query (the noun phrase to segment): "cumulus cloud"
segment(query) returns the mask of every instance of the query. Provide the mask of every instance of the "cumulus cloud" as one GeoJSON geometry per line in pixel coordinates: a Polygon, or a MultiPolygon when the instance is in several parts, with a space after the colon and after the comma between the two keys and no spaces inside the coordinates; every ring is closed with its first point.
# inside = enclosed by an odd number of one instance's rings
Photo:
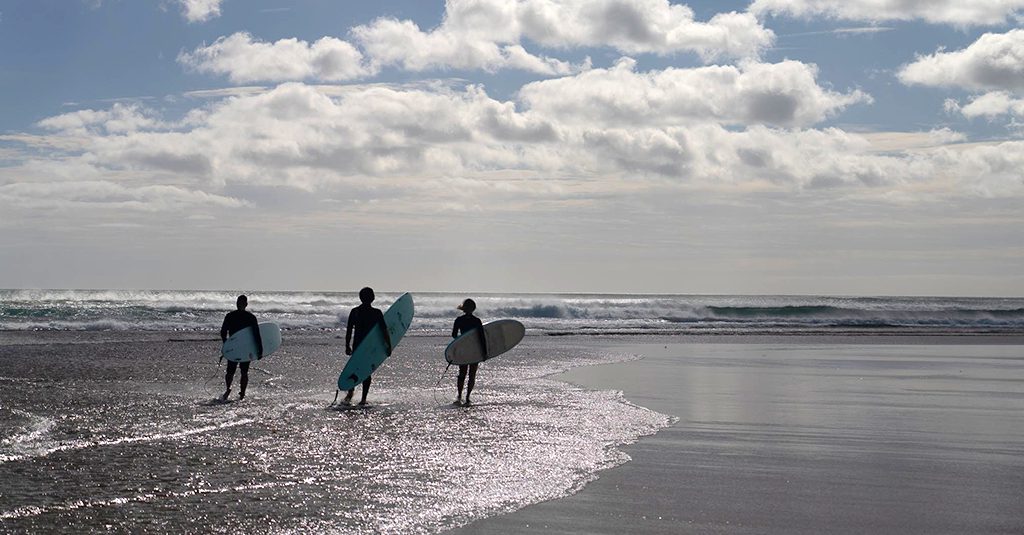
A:
{"type": "Polygon", "coordinates": [[[220,6],[223,0],[178,0],[182,11],[182,16],[189,22],[193,23],[200,22],[204,22],[213,18],[219,17],[221,13],[220,6]]]}
{"type": "Polygon", "coordinates": [[[901,68],[898,75],[902,83],[944,87],[953,87],[971,90],[999,90],[1017,92],[1024,92],[1024,30],[1016,29],[1003,34],[986,33],[965,49],[951,52],[939,51],[930,55],[919,57],[916,61],[901,68]]]}
{"type": "Polygon", "coordinates": [[[311,44],[294,38],[268,43],[259,40],[244,32],[222,37],[210,45],[180,54],[177,61],[196,72],[226,75],[234,82],[318,80],[339,81],[371,76],[387,65],[413,71],[452,69],[496,71],[510,68],[554,77],[589,69],[589,57],[578,64],[527,51],[526,44],[561,50],[585,47],[609,48],[632,54],[651,53],[665,55],[691,51],[707,61],[720,58],[754,58],[774,41],[774,32],[763,27],[751,13],[719,13],[706,22],[696,21],[692,8],[662,0],[447,0],[441,25],[424,31],[414,21],[385,18],[351,28],[352,42],[326,36],[311,44]]]}
{"type": "Polygon", "coordinates": [[[465,35],[443,29],[423,33],[414,22],[389,19],[379,19],[370,25],[357,27],[352,30],[354,36],[370,57],[375,65],[397,65],[407,70],[418,71],[441,68],[497,70],[510,68],[550,75],[570,73],[575,68],[568,63],[552,58],[532,55],[519,44],[495,42],[494,37],[465,35]]]}
{"type": "Polygon", "coordinates": [[[178,57],[179,63],[198,72],[226,75],[235,83],[313,79],[332,81],[350,80],[373,74],[364,63],[362,53],[348,42],[331,37],[324,37],[312,43],[292,38],[279,40],[272,43],[255,40],[249,33],[241,32],[225,37],[221,37],[211,45],[198,47],[194,51],[181,53],[178,57]]]}
{"type": "MultiPolygon", "coordinates": [[[[919,149],[881,151],[869,138],[834,128],[804,128],[862,96],[813,89],[813,68],[796,64],[747,65],[734,70],[703,67],[684,73],[673,71],[637,73],[627,61],[612,69],[578,74],[579,87],[595,86],[579,100],[595,104],[574,108],[554,97],[577,87],[538,84],[523,90],[519,102],[494,99],[481,87],[355,85],[339,92],[299,83],[287,83],[259,94],[239,95],[209,104],[187,121],[155,123],[132,130],[102,129],[90,114],[83,129],[67,115],[46,124],[61,124],[46,136],[75,138],[78,149],[49,162],[46,176],[101,177],[117,174],[221,197],[226,188],[239,185],[281,187],[322,192],[348,199],[375,192],[422,201],[464,202],[459,193],[438,188],[439,181],[467,180],[475,184],[492,184],[500,191],[536,190],[534,182],[589,183],[593,195],[621,188],[623,183],[643,184],[646,177],[694,188],[791,191],[844,189],[885,192],[928,189],[948,194],[1021,195],[1024,191],[1020,170],[1024,161],[1024,143],[951,148],[941,143],[963,139],[955,132],[943,131],[925,134],[933,140],[919,149]],[[765,87],[796,101],[776,127],[754,110],[765,87]],[[615,80],[641,94],[615,110],[600,111],[606,89],[615,80]],[[709,106],[687,96],[687,84],[705,84],[707,91],[723,94],[709,106]]],[[[14,190],[22,199],[34,193],[14,190]]]]}
{"type": "Polygon", "coordinates": [[[1016,98],[1009,93],[1001,91],[996,91],[977,96],[970,100],[967,104],[962,106],[955,100],[947,100],[946,109],[951,112],[958,112],[971,119],[982,117],[992,119],[1000,116],[1011,115],[1018,117],[1024,117],[1024,99],[1016,98]]]}
{"type": "Polygon", "coordinates": [[[411,71],[442,67],[487,69],[516,68],[547,74],[566,74],[573,66],[549,57],[531,55],[520,44],[526,40],[549,48],[610,47],[626,53],[672,54],[682,52],[694,52],[706,59],[722,57],[753,57],[773,42],[774,34],[748,13],[721,13],[704,22],[696,21],[692,8],[662,0],[447,0],[444,20],[437,28],[425,32],[413,22],[384,18],[353,28],[352,34],[373,60],[381,65],[398,65],[411,71]]]}
{"type": "Polygon", "coordinates": [[[613,125],[652,125],[667,126],[681,123],[718,122],[729,124],[767,124],[781,126],[798,126],[818,123],[855,102],[870,102],[870,96],[856,90],[844,94],[822,88],[815,80],[817,72],[814,66],[795,61],[769,64],[746,62],[738,66],[713,66],[691,69],[671,68],[643,73],[635,72],[635,61],[625,58],[609,69],[595,69],[575,76],[529,83],[519,91],[520,100],[532,111],[567,122],[613,125]]]}
{"type": "Polygon", "coordinates": [[[94,110],[88,109],[68,113],[44,119],[37,124],[47,130],[83,134],[90,131],[111,134],[120,134],[158,127],[162,125],[161,121],[152,112],[134,104],[115,103],[109,110],[94,110]]]}
{"type": "Polygon", "coordinates": [[[784,15],[807,18],[821,16],[839,19],[877,22],[895,20],[922,20],[932,23],[959,26],[1000,25],[1021,14],[1024,9],[1024,0],[811,0],[754,0],[748,10],[759,15],[769,14],[784,15]]]}

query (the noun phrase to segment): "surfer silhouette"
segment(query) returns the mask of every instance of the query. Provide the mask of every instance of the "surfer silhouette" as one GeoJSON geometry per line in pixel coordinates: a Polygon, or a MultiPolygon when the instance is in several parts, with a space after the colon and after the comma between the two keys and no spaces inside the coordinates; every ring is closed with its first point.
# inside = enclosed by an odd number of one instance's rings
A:
{"type": "MultiPolygon", "coordinates": [[[[475,330],[477,331],[483,351],[483,355],[487,355],[487,347],[481,320],[472,314],[476,309],[476,304],[473,299],[467,298],[457,308],[463,311],[464,315],[457,317],[453,324],[452,337],[456,338],[462,334],[475,330]]],[[[457,381],[458,397],[454,404],[460,404],[464,401],[462,396],[464,384],[466,388],[465,405],[471,404],[470,396],[473,390],[478,367],[478,363],[459,365],[459,371],[457,381]],[[467,373],[469,378],[468,384],[465,384],[467,373]]]]}
{"type": "MultiPolygon", "coordinates": [[[[346,355],[352,356],[354,350],[358,348],[374,326],[379,325],[384,335],[386,354],[390,357],[393,347],[383,313],[378,309],[370,306],[376,297],[372,288],[364,287],[358,292],[361,304],[350,311],[346,327],[346,355]]],[[[360,405],[365,405],[367,396],[372,380],[372,374],[362,382],[362,388],[360,405]]],[[[353,396],[354,388],[347,391],[344,401],[349,404],[353,396]]]]}
{"type": "MultiPolygon", "coordinates": [[[[229,312],[225,317],[220,331],[222,342],[226,341],[228,337],[247,327],[253,327],[257,349],[257,360],[263,357],[263,347],[257,320],[253,314],[245,310],[247,306],[247,299],[246,295],[239,295],[236,301],[237,310],[229,312]]],[[[236,368],[240,366],[241,370],[239,400],[244,399],[248,381],[248,374],[249,362],[235,362],[229,360],[226,371],[225,378],[226,390],[221,399],[226,401],[231,391],[231,387],[236,368]]]]}

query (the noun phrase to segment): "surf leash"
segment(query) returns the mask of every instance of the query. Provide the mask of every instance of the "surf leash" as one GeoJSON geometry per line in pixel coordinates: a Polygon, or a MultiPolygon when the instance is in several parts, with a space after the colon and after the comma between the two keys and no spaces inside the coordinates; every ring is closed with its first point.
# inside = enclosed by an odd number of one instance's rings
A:
{"type": "Polygon", "coordinates": [[[437,391],[443,379],[447,372],[450,368],[453,363],[449,362],[445,369],[439,377],[439,378],[433,389],[433,399],[435,403],[439,403],[437,399],[437,391]]]}

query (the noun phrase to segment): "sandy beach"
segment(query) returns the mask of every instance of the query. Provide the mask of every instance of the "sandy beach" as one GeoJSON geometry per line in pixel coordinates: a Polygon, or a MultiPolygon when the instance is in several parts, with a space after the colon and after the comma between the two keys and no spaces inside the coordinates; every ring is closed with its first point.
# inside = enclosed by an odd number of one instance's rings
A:
{"type": "Polygon", "coordinates": [[[286,333],[285,349],[253,367],[247,400],[220,405],[223,368],[216,365],[217,341],[206,333],[55,332],[8,333],[0,341],[0,424],[9,431],[0,443],[0,532],[150,531],[156,533],[217,530],[275,533],[294,531],[409,533],[820,533],[1021,533],[1024,529],[1021,495],[1024,483],[1024,339],[1008,336],[530,336],[515,351],[483,365],[472,407],[453,407],[454,376],[439,357],[446,337],[410,336],[375,377],[368,410],[335,410],[329,406],[341,360],[341,341],[334,331],[286,333]]]}
{"type": "Polygon", "coordinates": [[[930,533],[1024,533],[1024,354],[1020,337],[793,337],[761,341],[740,338],[698,343],[668,339],[619,348],[645,357],[634,362],[578,368],[557,377],[589,388],[622,390],[629,401],[678,418],[672,426],[622,449],[631,456],[629,463],[600,472],[598,479],[573,496],[527,507],[515,513],[476,522],[452,533],[930,533]]]}

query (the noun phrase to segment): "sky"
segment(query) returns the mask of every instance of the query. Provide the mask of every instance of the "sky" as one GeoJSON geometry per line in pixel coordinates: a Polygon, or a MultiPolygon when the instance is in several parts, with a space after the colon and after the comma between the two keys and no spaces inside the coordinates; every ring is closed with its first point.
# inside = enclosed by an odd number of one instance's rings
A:
{"type": "Polygon", "coordinates": [[[0,5],[0,288],[203,289],[353,291],[367,285],[386,291],[1022,296],[1024,287],[1024,0],[781,0],[669,2],[665,0],[424,0],[360,2],[337,0],[1,0],[0,5]]]}

